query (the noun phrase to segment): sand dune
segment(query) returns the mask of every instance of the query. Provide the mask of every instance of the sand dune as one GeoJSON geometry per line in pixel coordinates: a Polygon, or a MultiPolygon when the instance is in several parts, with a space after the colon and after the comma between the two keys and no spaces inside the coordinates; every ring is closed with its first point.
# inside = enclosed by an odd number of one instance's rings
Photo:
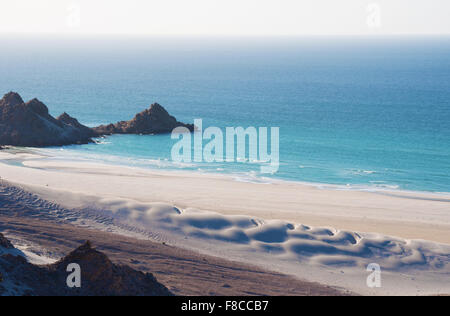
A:
{"type": "MultiPolygon", "coordinates": [[[[9,238],[13,237],[14,243],[19,242],[33,246],[28,249],[41,257],[43,248],[51,258],[62,258],[82,241],[90,240],[116,264],[127,265],[138,271],[154,273],[158,280],[169,287],[172,292],[178,295],[196,296],[200,295],[227,296],[246,296],[297,295],[301,296],[320,295],[352,295],[345,291],[314,283],[302,281],[290,276],[261,269],[252,265],[243,264],[215,257],[207,256],[191,251],[147,240],[137,239],[107,232],[79,227],[56,220],[33,218],[26,216],[5,216],[0,213],[0,228],[9,238]]],[[[0,193],[0,202],[4,200],[0,193]]],[[[0,211],[4,210],[0,205],[0,211]]]]}
{"type": "Polygon", "coordinates": [[[385,269],[396,271],[408,269],[435,269],[450,272],[450,246],[430,242],[389,237],[378,234],[368,234],[339,230],[331,228],[311,227],[278,220],[266,220],[246,216],[226,215],[193,209],[182,210],[167,204],[158,203],[148,204],[122,199],[100,199],[90,205],[90,209],[97,209],[99,213],[113,217],[118,223],[124,223],[150,231],[161,231],[168,236],[177,235],[205,242],[225,242],[248,252],[259,251],[263,253],[269,253],[271,257],[279,256],[297,261],[304,261],[313,264],[366,267],[370,262],[376,262],[385,269]]]}

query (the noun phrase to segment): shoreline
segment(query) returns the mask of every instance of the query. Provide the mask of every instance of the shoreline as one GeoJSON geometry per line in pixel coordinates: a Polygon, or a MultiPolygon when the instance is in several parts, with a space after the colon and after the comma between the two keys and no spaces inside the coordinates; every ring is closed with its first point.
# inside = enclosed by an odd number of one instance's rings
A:
{"type": "MultiPolygon", "coordinates": [[[[88,159],[84,158],[76,159],[59,156],[52,156],[50,153],[40,152],[50,148],[54,150],[58,149],[53,147],[45,148],[21,147],[7,146],[3,148],[4,153],[9,153],[18,151],[39,157],[53,159],[84,163],[103,165],[111,167],[117,167],[133,169],[144,170],[155,173],[167,174],[192,175],[199,175],[205,177],[221,177],[236,182],[241,182],[260,185],[281,184],[296,185],[315,188],[320,190],[361,192],[365,192],[384,195],[397,196],[408,198],[419,199],[450,201],[450,192],[445,192],[429,190],[410,190],[399,188],[389,188],[395,184],[383,186],[373,186],[366,184],[340,184],[320,182],[311,182],[299,180],[292,180],[275,177],[271,178],[263,176],[254,176],[256,181],[239,178],[248,175],[245,173],[225,173],[217,171],[193,170],[162,168],[158,168],[150,166],[129,165],[121,163],[115,163],[108,161],[102,161],[99,159],[88,159]]],[[[0,162],[4,159],[0,155],[0,162]]]]}
{"type": "Polygon", "coordinates": [[[256,265],[264,269],[294,276],[300,279],[342,288],[365,295],[423,295],[439,293],[450,294],[450,259],[450,199],[436,199],[429,194],[392,196],[369,192],[317,189],[313,187],[289,183],[258,184],[234,181],[226,177],[185,172],[164,172],[138,168],[47,158],[42,159],[28,153],[6,154],[0,153],[0,159],[21,159],[22,165],[0,163],[1,179],[34,195],[28,195],[21,191],[7,193],[34,206],[36,195],[44,206],[41,216],[47,212],[82,226],[115,234],[133,234],[199,253],[256,265]],[[383,266],[386,285],[380,290],[366,288],[365,283],[367,273],[365,265],[377,261],[383,266]]]}
{"type": "Polygon", "coordinates": [[[104,196],[129,198],[144,202],[160,202],[172,204],[182,208],[194,208],[229,215],[242,215],[255,216],[269,220],[273,219],[318,226],[322,226],[371,233],[376,233],[409,239],[429,240],[435,242],[450,244],[450,197],[426,192],[404,191],[367,191],[330,189],[302,183],[281,180],[270,183],[237,182],[232,176],[222,174],[159,170],[94,162],[41,156],[26,150],[20,154],[0,152],[0,174],[3,179],[32,188],[36,186],[43,189],[54,188],[86,194],[98,194],[104,196]],[[78,178],[79,181],[68,181],[64,174],[78,178]],[[47,171],[47,183],[41,180],[43,171],[47,171]],[[117,179],[124,180],[125,191],[117,183],[117,179]],[[3,161],[6,157],[16,162],[5,164],[3,161]],[[91,185],[82,185],[84,179],[89,179],[91,185]],[[132,190],[138,183],[142,186],[139,190],[132,190]],[[108,182],[108,178],[115,179],[112,184],[108,182]],[[22,167],[17,165],[17,160],[21,160],[22,167]],[[204,192],[208,192],[209,199],[204,196],[204,192]],[[29,176],[28,171],[33,173],[37,176],[29,176]],[[150,180],[161,181],[151,184],[150,180]],[[190,185],[190,189],[182,188],[190,185]],[[149,192],[144,192],[145,187],[149,192]]]}

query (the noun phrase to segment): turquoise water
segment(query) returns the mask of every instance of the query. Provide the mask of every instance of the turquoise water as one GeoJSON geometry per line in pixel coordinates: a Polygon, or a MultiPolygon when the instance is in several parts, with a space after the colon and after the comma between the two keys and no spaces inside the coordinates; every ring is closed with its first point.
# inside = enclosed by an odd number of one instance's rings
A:
{"type": "Polygon", "coordinates": [[[36,38],[11,39],[5,36],[0,54],[0,92],[17,91],[26,99],[37,97],[48,105],[53,115],[66,111],[89,126],[129,119],[152,103],[157,101],[180,120],[192,123],[195,118],[202,118],[204,126],[257,126],[280,126],[280,168],[278,173],[269,176],[259,174],[259,165],[248,163],[175,163],[171,161],[171,147],[175,142],[169,135],[151,136],[120,135],[102,139],[99,144],[66,147],[51,152],[66,157],[91,159],[142,167],[226,173],[245,181],[259,181],[260,177],[306,182],[344,185],[351,188],[384,188],[423,191],[450,192],[450,38],[370,38],[222,39],[132,38],[111,39],[81,38],[72,40],[36,38]]]}

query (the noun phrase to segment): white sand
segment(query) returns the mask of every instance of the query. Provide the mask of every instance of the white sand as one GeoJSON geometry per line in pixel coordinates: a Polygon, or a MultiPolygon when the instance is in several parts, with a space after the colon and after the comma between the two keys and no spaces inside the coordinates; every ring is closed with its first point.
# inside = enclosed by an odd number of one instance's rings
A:
{"type": "Polygon", "coordinates": [[[59,258],[51,258],[45,254],[45,250],[44,250],[38,245],[33,245],[18,238],[14,236],[9,235],[8,238],[14,245],[14,249],[7,249],[0,247],[0,256],[6,254],[10,254],[15,256],[19,256],[23,257],[29,262],[36,265],[43,265],[52,264],[56,262],[59,258]]]}
{"type": "Polygon", "coordinates": [[[25,167],[0,163],[0,176],[36,193],[41,197],[68,207],[94,210],[127,225],[151,232],[160,239],[174,244],[230,259],[248,262],[291,274],[310,280],[347,288],[363,294],[427,294],[450,293],[450,197],[445,195],[403,192],[381,192],[377,193],[319,189],[312,186],[282,182],[263,184],[237,182],[225,176],[205,175],[177,172],[164,172],[38,157],[28,153],[11,155],[0,151],[0,159],[22,159],[25,167]],[[365,278],[369,275],[365,268],[370,263],[378,263],[382,268],[383,287],[379,289],[368,289],[365,278]]]}

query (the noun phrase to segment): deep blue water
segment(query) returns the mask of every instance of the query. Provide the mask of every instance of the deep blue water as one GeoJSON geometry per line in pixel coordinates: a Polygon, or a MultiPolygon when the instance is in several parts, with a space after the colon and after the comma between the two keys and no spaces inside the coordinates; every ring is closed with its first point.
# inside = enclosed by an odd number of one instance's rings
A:
{"type": "MultiPolygon", "coordinates": [[[[65,111],[89,126],[129,119],[152,103],[157,101],[180,120],[192,123],[195,118],[202,118],[204,126],[269,126],[280,126],[280,171],[268,177],[307,182],[347,185],[357,188],[375,187],[425,191],[450,192],[450,38],[312,38],[252,39],[102,38],[55,39],[3,37],[0,52],[0,92],[17,91],[26,99],[37,97],[48,105],[52,114],[57,115],[65,111]]],[[[260,165],[245,163],[214,163],[174,164],[170,158],[171,148],[175,141],[168,135],[158,136],[112,136],[97,144],[67,147],[52,152],[75,158],[80,157],[154,168],[197,170],[236,174],[242,179],[257,179],[260,165]]]]}

